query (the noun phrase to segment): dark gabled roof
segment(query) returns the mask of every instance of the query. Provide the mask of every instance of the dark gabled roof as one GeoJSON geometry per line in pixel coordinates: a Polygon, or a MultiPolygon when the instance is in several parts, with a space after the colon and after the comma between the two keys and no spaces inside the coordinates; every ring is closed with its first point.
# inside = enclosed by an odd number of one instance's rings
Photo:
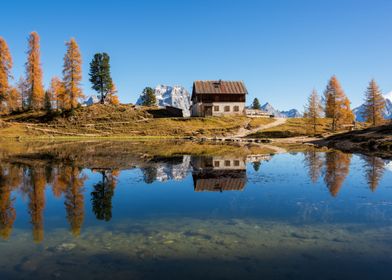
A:
{"type": "Polygon", "coordinates": [[[194,186],[194,192],[210,191],[214,192],[215,191],[240,191],[244,189],[246,184],[246,179],[244,178],[219,178],[215,179],[196,179],[194,186]]]}
{"type": "Polygon", "coordinates": [[[246,169],[234,170],[221,170],[207,169],[209,170],[194,171],[192,175],[194,183],[194,189],[196,192],[203,191],[216,191],[243,190],[245,187],[247,182],[246,169]]]}
{"type": "Polygon", "coordinates": [[[193,94],[247,94],[248,92],[243,82],[241,81],[225,81],[219,80],[217,81],[195,81],[193,85],[193,94]]]}

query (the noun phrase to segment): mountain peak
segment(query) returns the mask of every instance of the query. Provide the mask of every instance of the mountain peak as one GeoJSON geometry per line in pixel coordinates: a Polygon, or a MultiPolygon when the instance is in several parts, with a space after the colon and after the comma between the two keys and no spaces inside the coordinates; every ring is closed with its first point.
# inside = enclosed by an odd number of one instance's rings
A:
{"type": "Polygon", "coordinates": [[[382,96],[385,97],[383,98],[390,100],[392,103],[392,91],[388,93],[382,96]]]}
{"type": "MultiPolygon", "coordinates": [[[[190,116],[190,111],[189,111],[191,103],[191,97],[188,91],[184,87],[176,85],[175,86],[163,85],[162,84],[156,86],[154,90],[157,102],[156,105],[161,107],[170,106],[178,108],[183,110],[183,116],[190,116]]],[[[136,103],[136,104],[140,105],[142,102],[140,96],[136,103]]]]}
{"type": "MultiPolygon", "coordinates": [[[[387,119],[392,119],[392,92],[382,96],[385,98],[386,104],[383,115],[387,119]]],[[[363,113],[365,109],[365,104],[363,104],[358,107],[354,109],[353,110],[355,116],[357,121],[364,121],[363,113]]]]}
{"type": "Polygon", "coordinates": [[[267,102],[259,108],[261,108],[261,110],[265,111],[269,114],[276,116],[274,117],[289,118],[297,118],[302,116],[300,113],[297,109],[293,109],[286,111],[280,111],[276,109],[268,102],[267,102]]]}

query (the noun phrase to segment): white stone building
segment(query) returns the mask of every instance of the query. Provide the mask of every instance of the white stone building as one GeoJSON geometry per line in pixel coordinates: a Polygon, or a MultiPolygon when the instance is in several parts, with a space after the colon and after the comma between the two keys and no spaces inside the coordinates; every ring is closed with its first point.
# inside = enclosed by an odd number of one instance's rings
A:
{"type": "Polygon", "coordinates": [[[245,106],[247,91],[246,87],[242,81],[220,81],[195,81],[193,85],[191,110],[191,116],[196,117],[216,116],[233,115],[241,115],[245,114],[245,106]]]}

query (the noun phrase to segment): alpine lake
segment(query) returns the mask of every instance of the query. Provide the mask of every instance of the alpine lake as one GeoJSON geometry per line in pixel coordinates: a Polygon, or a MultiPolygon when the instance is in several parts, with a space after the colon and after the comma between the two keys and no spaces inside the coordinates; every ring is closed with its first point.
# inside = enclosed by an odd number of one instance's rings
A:
{"type": "Polygon", "coordinates": [[[286,279],[392,279],[392,161],[369,155],[349,154],[338,151],[307,146],[279,147],[254,144],[245,145],[183,142],[179,141],[52,141],[18,142],[0,142],[0,279],[286,279]]]}

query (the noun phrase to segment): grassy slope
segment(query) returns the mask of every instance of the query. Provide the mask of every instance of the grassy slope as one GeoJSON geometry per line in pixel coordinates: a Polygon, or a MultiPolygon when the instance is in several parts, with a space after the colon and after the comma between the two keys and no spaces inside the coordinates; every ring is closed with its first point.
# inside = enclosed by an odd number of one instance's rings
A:
{"type": "MultiPolygon", "coordinates": [[[[313,136],[315,135],[312,128],[310,128],[308,123],[306,119],[302,118],[295,118],[293,119],[287,119],[287,122],[285,124],[268,129],[249,135],[248,137],[253,138],[283,138],[301,136],[313,136]]],[[[330,129],[331,127],[331,119],[319,119],[318,122],[316,135],[322,135],[331,133],[330,129]]],[[[358,124],[359,126],[363,126],[362,124],[358,124]]]]}
{"type": "Polygon", "coordinates": [[[233,134],[241,127],[247,126],[251,128],[274,121],[270,119],[250,119],[242,116],[199,118],[153,118],[150,113],[154,110],[150,108],[136,108],[131,105],[123,105],[115,106],[98,104],[88,107],[84,107],[76,109],[71,113],[60,115],[53,114],[49,115],[43,112],[29,112],[2,117],[4,125],[0,125],[0,137],[4,138],[13,137],[35,138],[36,137],[61,137],[65,138],[86,137],[156,137],[210,136],[223,136],[233,134]]]}

